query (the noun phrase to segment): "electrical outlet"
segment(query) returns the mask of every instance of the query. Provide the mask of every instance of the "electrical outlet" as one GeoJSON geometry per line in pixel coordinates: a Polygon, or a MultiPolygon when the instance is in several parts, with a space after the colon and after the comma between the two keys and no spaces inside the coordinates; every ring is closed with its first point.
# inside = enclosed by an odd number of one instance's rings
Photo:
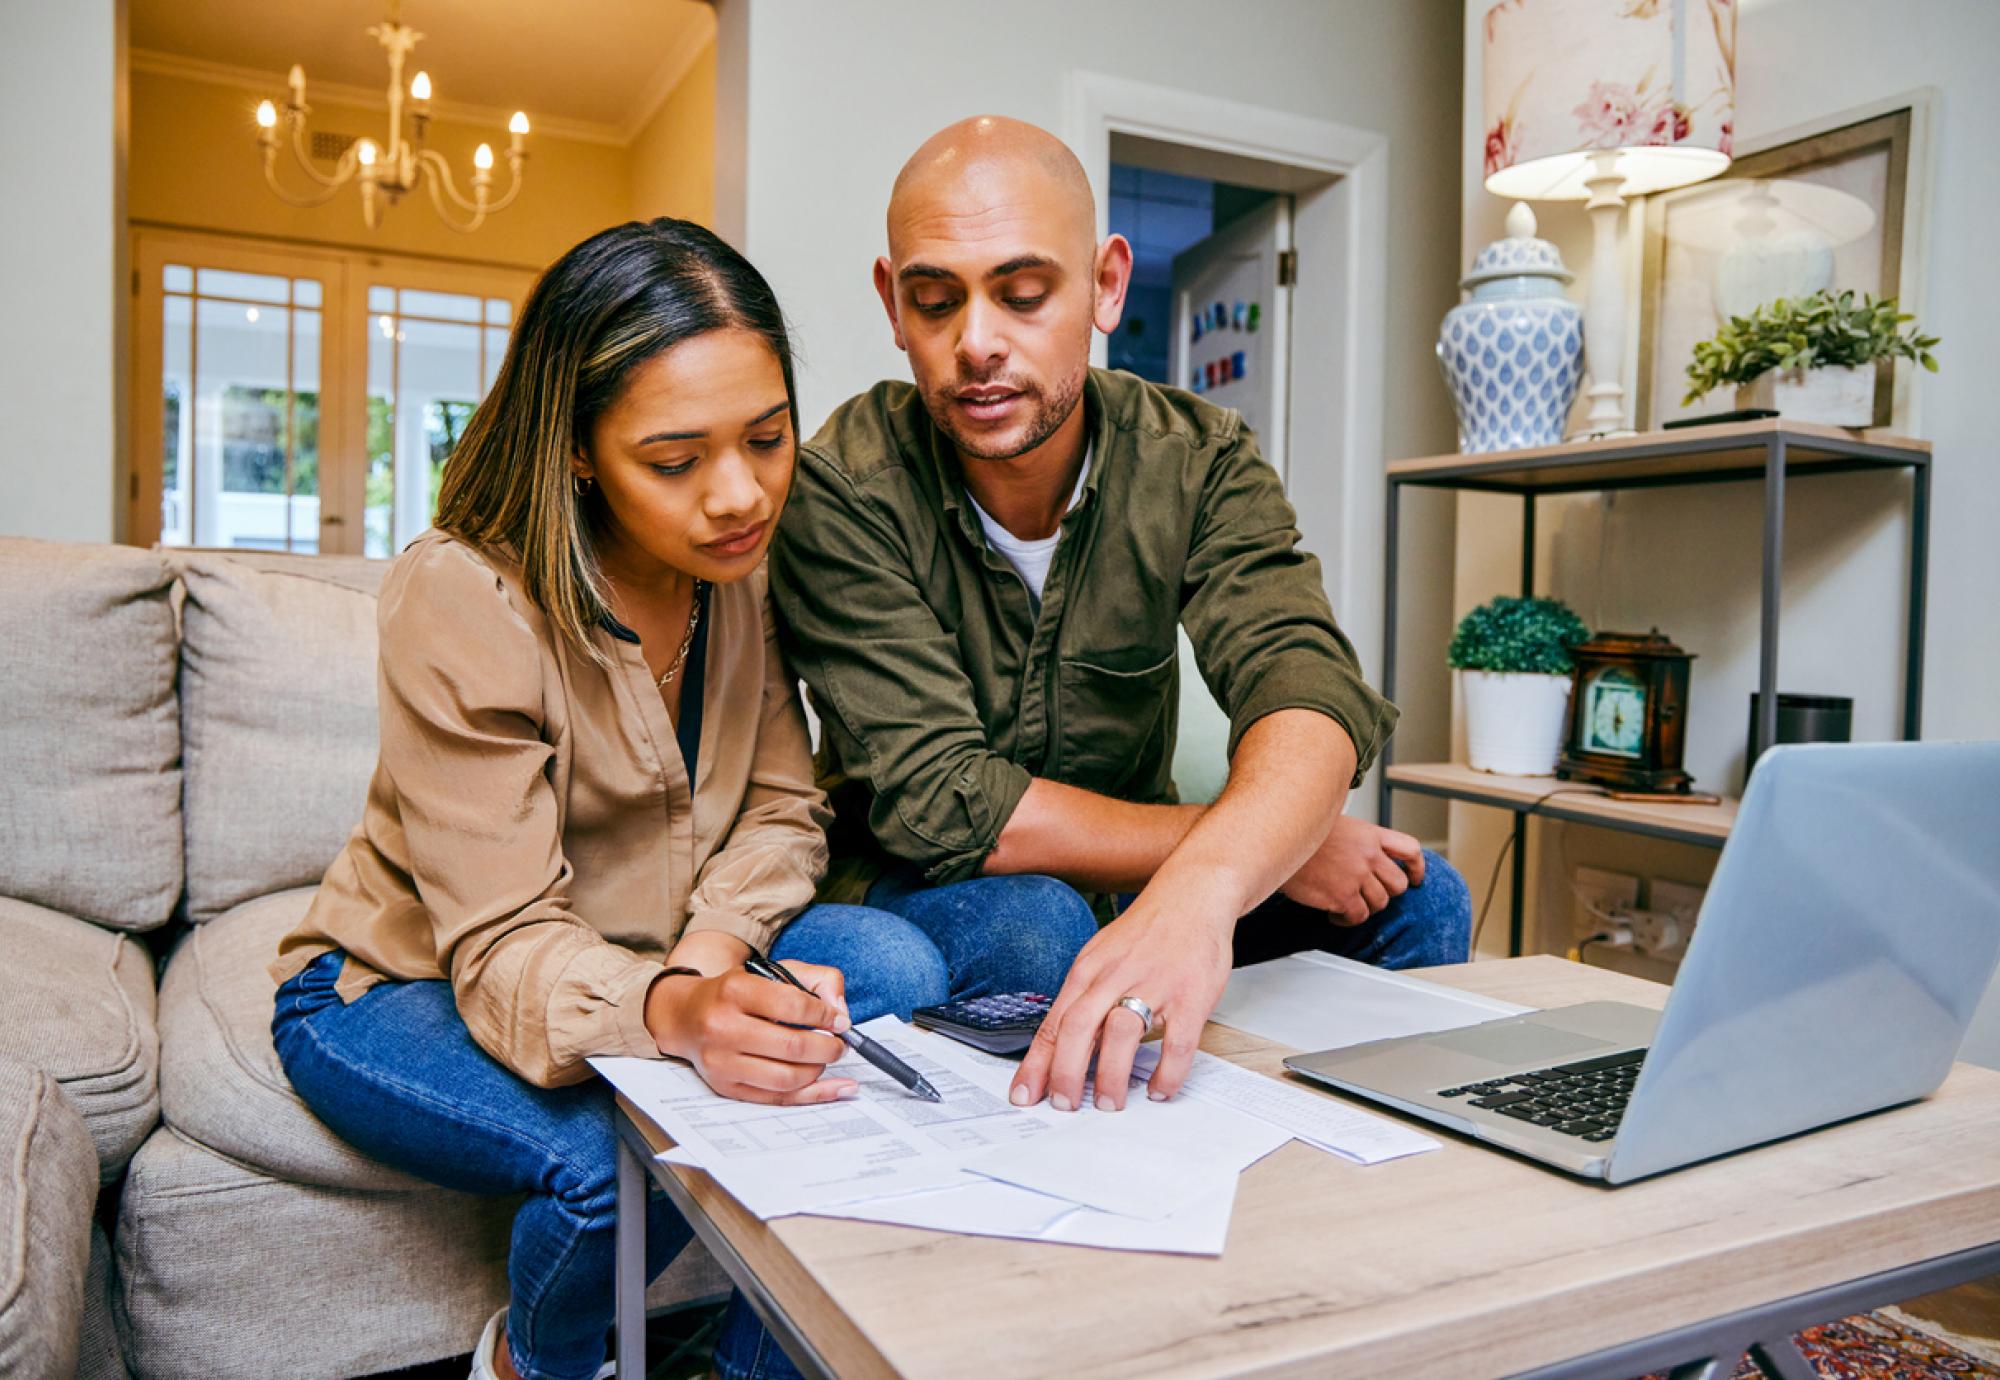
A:
{"type": "Polygon", "coordinates": [[[1705,887],[1655,878],[1648,885],[1649,908],[1635,912],[1631,920],[1634,948],[1658,958],[1675,961],[1685,954],[1705,895],[1705,887]]]}
{"type": "Polygon", "coordinates": [[[1693,928],[1705,897],[1706,887],[1656,878],[1650,885],[1650,910],[1673,916],[1681,921],[1685,932],[1693,928]]]}
{"type": "Polygon", "coordinates": [[[1603,930],[1609,922],[1606,917],[1618,912],[1635,909],[1638,905],[1640,880],[1637,876],[1588,867],[1578,867],[1572,880],[1576,933],[1580,939],[1603,930]]]}

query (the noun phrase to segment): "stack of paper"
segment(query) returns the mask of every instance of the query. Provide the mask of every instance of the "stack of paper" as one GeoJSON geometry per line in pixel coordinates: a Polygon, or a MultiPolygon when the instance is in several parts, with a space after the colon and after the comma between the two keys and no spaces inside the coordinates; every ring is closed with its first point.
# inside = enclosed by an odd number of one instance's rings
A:
{"type": "Polygon", "coordinates": [[[1183,1097],[1154,1103],[1136,1088],[1122,1113],[1096,1112],[1087,1088],[1083,1111],[1064,1114],[1046,1106],[1015,1108],[1005,1098],[1016,1065],[884,1017],[861,1027],[924,1075],[943,1097],[938,1105],[916,1099],[851,1053],[833,1067],[861,1085],[855,1101],[778,1109],[719,1097],[690,1068],[675,1062],[603,1057],[591,1064],[678,1143],[663,1159],[702,1168],[760,1219],[803,1213],[1106,1248],[1217,1255],[1225,1242],[1238,1175],[1295,1136],[1364,1164],[1435,1147],[1436,1142],[1383,1119],[1200,1055],[1183,1097]]]}

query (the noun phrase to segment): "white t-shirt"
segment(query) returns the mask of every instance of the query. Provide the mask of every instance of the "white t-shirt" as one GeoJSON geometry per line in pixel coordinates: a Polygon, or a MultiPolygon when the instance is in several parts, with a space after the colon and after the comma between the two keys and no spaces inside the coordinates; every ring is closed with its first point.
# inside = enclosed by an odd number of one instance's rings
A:
{"type": "MultiPolygon", "coordinates": [[[[1024,540],[1010,532],[988,513],[968,491],[967,497],[979,519],[988,541],[1016,570],[1027,585],[1035,602],[1039,605],[1049,569],[1061,537],[1060,531],[1044,539],[1024,540]]],[[[1091,449],[1088,447],[1065,513],[1075,508],[1081,498],[1091,462],[1091,449]]]]}

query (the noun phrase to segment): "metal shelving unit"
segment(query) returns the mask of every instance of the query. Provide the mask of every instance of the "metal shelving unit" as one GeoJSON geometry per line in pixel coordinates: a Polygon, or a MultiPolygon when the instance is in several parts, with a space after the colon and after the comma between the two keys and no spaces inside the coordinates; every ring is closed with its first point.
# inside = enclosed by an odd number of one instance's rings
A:
{"type": "MultiPolygon", "coordinates": [[[[1383,692],[1393,700],[1397,666],[1400,500],[1404,486],[1512,494],[1522,498],[1521,594],[1534,594],[1536,498],[1546,494],[1757,481],[1763,485],[1763,506],[1759,675],[1761,736],[1766,743],[1775,737],[1785,490],[1788,478],[1889,469],[1910,470],[1912,517],[1904,662],[1903,739],[1919,737],[1929,521],[1930,442],[1895,435],[1793,422],[1775,418],[1496,453],[1457,454],[1392,462],[1387,470],[1383,692]]],[[[1489,776],[1455,764],[1392,765],[1393,740],[1383,751],[1378,813],[1385,824],[1391,819],[1391,792],[1404,790],[1512,810],[1513,814],[1510,953],[1521,953],[1527,818],[1534,814],[1720,848],[1735,804],[1718,807],[1641,805],[1616,801],[1548,779],[1489,776]]]]}

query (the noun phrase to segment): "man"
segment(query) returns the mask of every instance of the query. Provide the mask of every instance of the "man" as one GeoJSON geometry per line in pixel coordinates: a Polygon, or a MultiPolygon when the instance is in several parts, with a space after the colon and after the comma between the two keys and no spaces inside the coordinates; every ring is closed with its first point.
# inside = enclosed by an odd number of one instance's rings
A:
{"type": "Polygon", "coordinates": [[[1396,711],[1363,683],[1350,646],[1333,622],[1316,560],[1298,550],[1293,512],[1236,413],[1087,363],[1092,329],[1116,329],[1131,271],[1131,247],[1117,234],[1097,243],[1092,195],[1077,158],[1042,129],[984,116],[952,126],[925,142],[897,177],[874,281],[916,385],[887,382],[842,406],[802,452],[792,500],[773,548],[774,590],[788,649],[819,710],[843,823],[861,817],[890,870],[866,894],[877,906],[979,877],[1045,873],[1089,892],[1137,896],[1083,947],[1011,1089],[1014,1101],[1075,1109],[1095,1050],[1099,1107],[1122,1108],[1136,1046],[1161,1021],[1164,1049],[1148,1091],[1156,1100],[1177,1092],[1232,963],[1313,946],[1392,966],[1463,960],[1469,916],[1463,881],[1410,837],[1341,815],[1343,803],[1392,727],[1396,711]],[[1211,807],[1176,804],[1170,775],[1177,706],[1177,626],[1186,627],[1205,681],[1231,718],[1229,783],[1211,807]]]}

